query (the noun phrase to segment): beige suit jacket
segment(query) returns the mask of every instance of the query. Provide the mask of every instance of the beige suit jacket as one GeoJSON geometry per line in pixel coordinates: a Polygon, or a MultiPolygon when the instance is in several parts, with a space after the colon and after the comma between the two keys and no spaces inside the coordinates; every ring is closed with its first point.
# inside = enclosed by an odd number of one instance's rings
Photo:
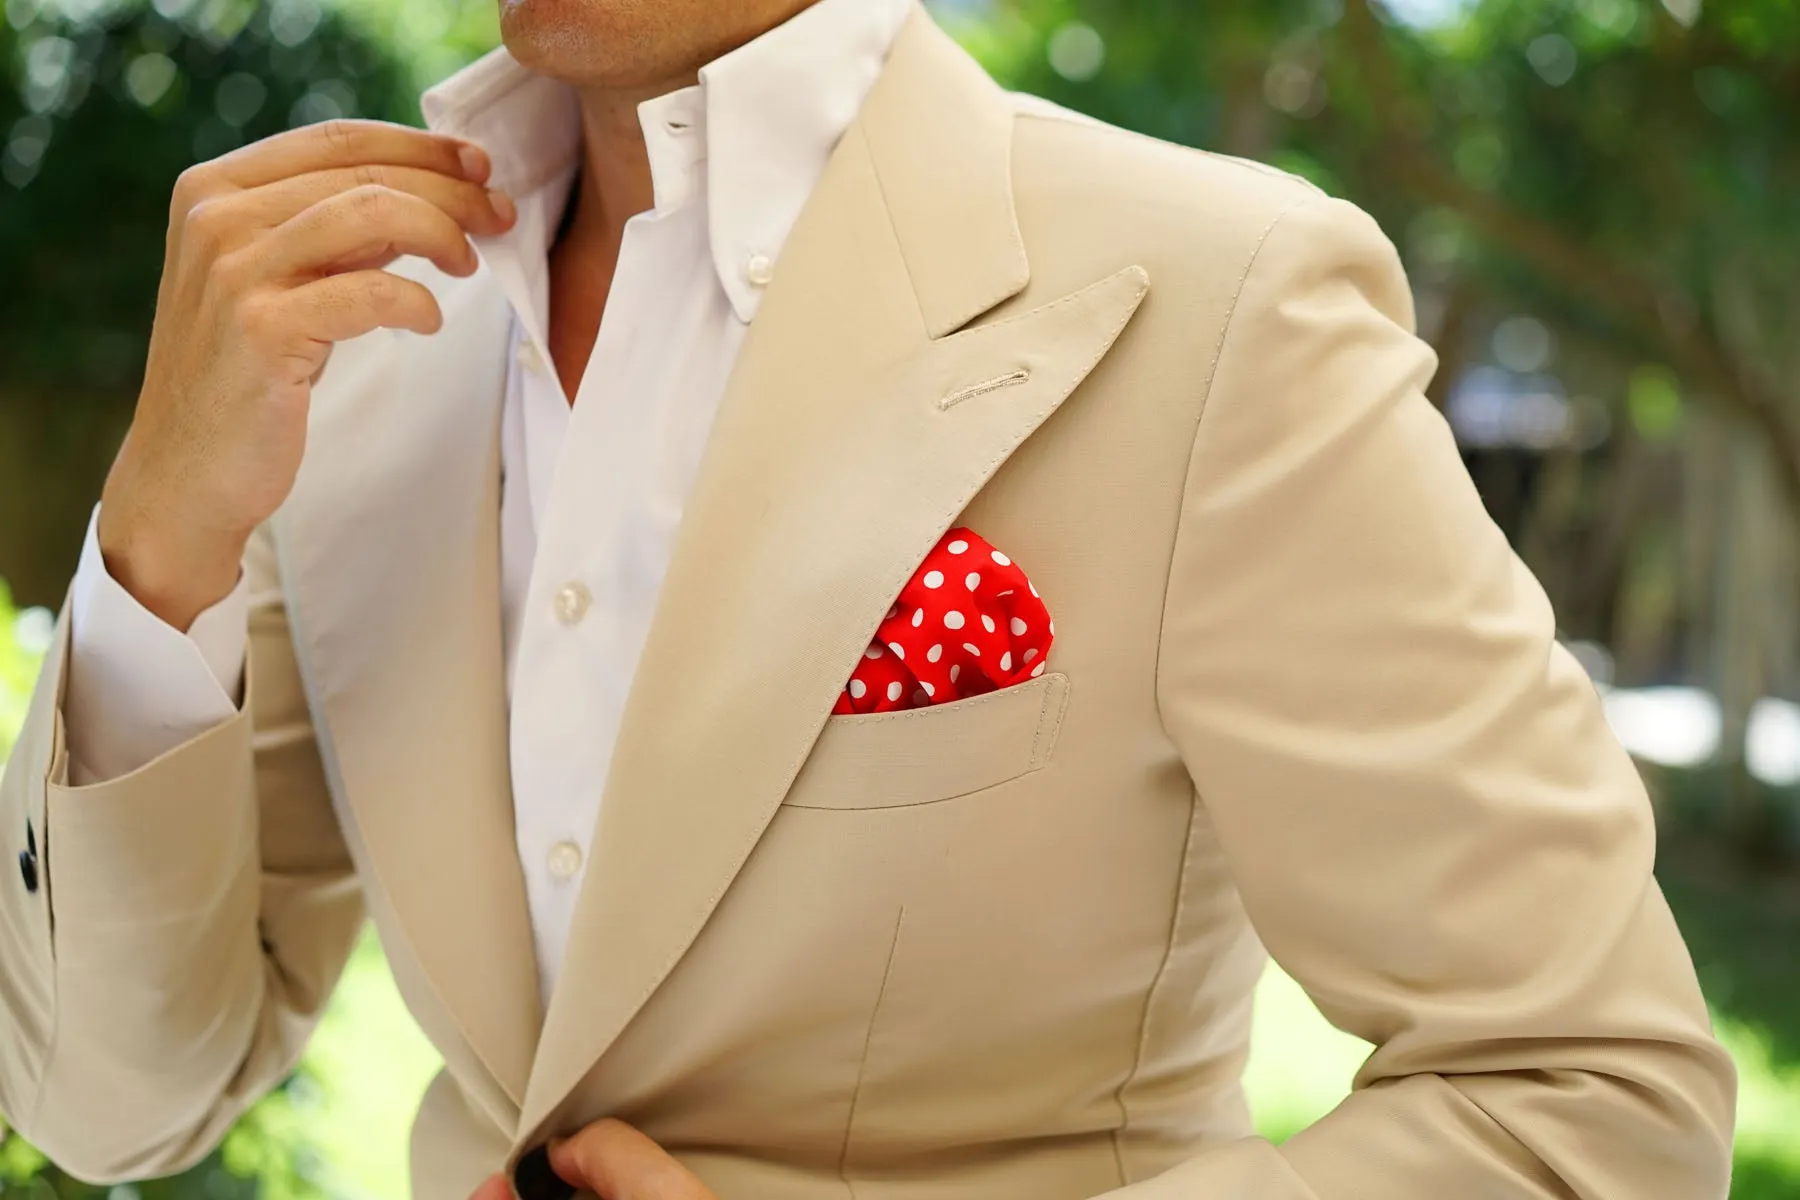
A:
{"type": "Polygon", "coordinates": [[[44,887],[0,886],[0,1110],[69,1169],[100,1180],[190,1164],[297,1058],[367,910],[377,922],[405,999],[448,1065],[427,1093],[413,1139],[417,1196],[456,1200],[535,1143],[609,1113],[641,1125],[729,1200],[1436,1199],[1467,1196],[1693,1200],[1725,1193],[1735,1083],[1652,872],[1652,813],[1580,667],[1557,643],[1547,600],[1486,515],[1424,385],[1433,369],[1394,250],[1368,216],[1277,170],[1157,143],[1003,93],[919,11],[794,232],[718,415],[626,710],[560,987],[541,1019],[509,798],[497,583],[497,434],[508,309],[489,274],[458,281],[418,267],[447,312],[436,337],[381,332],[342,346],[316,392],[308,457],[292,499],[254,543],[248,700],[241,716],[114,783],[71,789],[59,717],[66,621],[0,795],[0,846],[38,838],[44,887]],[[967,523],[1024,564],[1058,623],[1048,672],[1023,687],[895,715],[828,715],[894,594],[943,531],[967,523]],[[1264,945],[1338,1025],[1377,1044],[1346,1103],[1280,1148],[1252,1136],[1239,1080],[1264,945]]]}

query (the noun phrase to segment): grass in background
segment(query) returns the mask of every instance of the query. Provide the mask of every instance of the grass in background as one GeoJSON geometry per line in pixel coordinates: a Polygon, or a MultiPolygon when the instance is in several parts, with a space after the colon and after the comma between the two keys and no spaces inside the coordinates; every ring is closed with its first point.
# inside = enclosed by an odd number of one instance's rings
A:
{"type": "Polygon", "coordinates": [[[403,1005],[372,927],[366,928],[309,1049],[303,1070],[310,1083],[294,1101],[304,1120],[307,1144],[315,1147],[325,1168],[324,1177],[343,1200],[399,1200],[409,1195],[407,1160],[411,1122],[427,1085],[442,1063],[403,1005]]]}
{"type": "Polygon", "coordinates": [[[1678,836],[1662,837],[1658,876],[1695,961],[1704,993],[1713,1009],[1716,1031],[1738,1065],[1739,1080],[1733,1200],[1800,1200],[1800,879],[1793,870],[1755,872],[1703,840],[1678,836]]]}
{"type": "Polygon", "coordinates": [[[49,643],[53,625],[45,610],[37,609],[19,613],[14,607],[10,590],[4,580],[0,580],[0,766],[4,765],[17,730],[23,722],[42,656],[49,643]]]}
{"type": "Polygon", "coordinates": [[[1243,1079],[1258,1132],[1274,1141],[1282,1141],[1327,1113],[1348,1094],[1350,1080],[1369,1052],[1368,1044],[1327,1024],[1299,984],[1271,964],[1261,982],[1255,999],[1251,1054],[1243,1079]]]}

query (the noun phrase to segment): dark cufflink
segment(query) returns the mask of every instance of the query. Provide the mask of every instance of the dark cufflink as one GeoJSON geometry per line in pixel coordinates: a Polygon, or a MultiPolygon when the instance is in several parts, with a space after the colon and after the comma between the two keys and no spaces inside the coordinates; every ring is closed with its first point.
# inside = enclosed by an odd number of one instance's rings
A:
{"type": "Polygon", "coordinates": [[[514,1172],[514,1189],[520,1200],[572,1200],[578,1190],[560,1178],[551,1167],[546,1146],[539,1146],[521,1158],[514,1172]]]}
{"type": "Polygon", "coordinates": [[[34,829],[27,821],[27,848],[18,853],[18,864],[23,883],[27,891],[34,894],[39,890],[40,884],[38,866],[38,856],[34,829]]]}

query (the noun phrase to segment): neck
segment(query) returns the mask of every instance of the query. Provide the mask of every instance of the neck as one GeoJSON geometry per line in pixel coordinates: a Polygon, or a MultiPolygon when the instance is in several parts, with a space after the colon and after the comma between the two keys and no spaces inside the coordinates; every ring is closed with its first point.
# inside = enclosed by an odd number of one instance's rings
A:
{"type": "Polygon", "coordinates": [[[577,85],[583,124],[583,159],[574,212],[565,221],[563,237],[577,246],[618,246],[627,219],[654,206],[654,188],[637,109],[642,102],[697,83],[699,66],[745,44],[811,6],[817,0],[735,0],[732,6],[718,6],[730,13],[708,39],[695,45],[686,65],[651,83],[620,86],[597,84],[577,85]]]}
{"type": "Polygon", "coordinates": [[[688,74],[654,84],[630,88],[583,88],[579,94],[582,114],[582,163],[572,212],[565,220],[561,241],[574,247],[618,245],[627,219],[654,206],[654,185],[637,110],[639,103],[695,83],[698,75],[688,74]]]}

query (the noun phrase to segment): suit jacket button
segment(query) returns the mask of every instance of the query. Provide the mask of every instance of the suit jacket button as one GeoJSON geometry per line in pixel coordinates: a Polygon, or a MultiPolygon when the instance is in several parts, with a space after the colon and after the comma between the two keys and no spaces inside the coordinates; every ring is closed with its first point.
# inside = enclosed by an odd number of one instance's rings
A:
{"type": "Polygon", "coordinates": [[[514,1191],[521,1200],[571,1200],[577,1191],[554,1173],[550,1166],[546,1146],[539,1146],[520,1159],[514,1174],[514,1191]]]}
{"type": "Polygon", "coordinates": [[[18,861],[21,875],[26,889],[31,893],[36,893],[39,888],[38,866],[36,857],[29,850],[21,850],[18,856],[18,861]]]}

